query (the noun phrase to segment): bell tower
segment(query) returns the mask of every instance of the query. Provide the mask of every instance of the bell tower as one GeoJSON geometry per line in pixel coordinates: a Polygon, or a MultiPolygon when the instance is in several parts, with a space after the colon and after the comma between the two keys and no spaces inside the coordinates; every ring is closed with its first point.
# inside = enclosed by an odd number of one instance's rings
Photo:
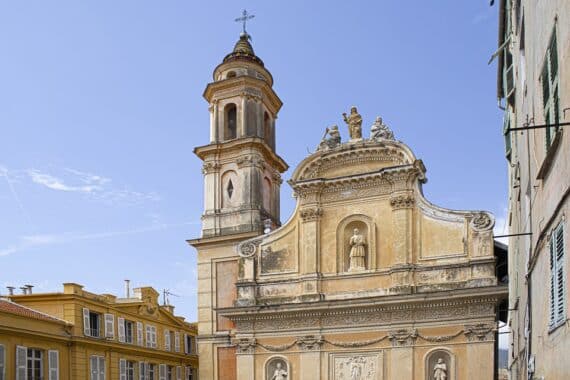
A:
{"type": "Polygon", "coordinates": [[[280,225],[279,202],[281,175],[288,167],[284,160],[276,154],[275,131],[275,122],[282,103],[272,88],[273,78],[261,59],[256,56],[250,42],[251,37],[244,31],[232,50],[214,70],[213,81],[207,85],[203,95],[209,104],[210,118],[210,144],[195,148],[194,152],[203,162],[204,186],[204,212],[202,218],[202,238],[253,232],[261,233],[268,224],[274,227],[280,225]]]}

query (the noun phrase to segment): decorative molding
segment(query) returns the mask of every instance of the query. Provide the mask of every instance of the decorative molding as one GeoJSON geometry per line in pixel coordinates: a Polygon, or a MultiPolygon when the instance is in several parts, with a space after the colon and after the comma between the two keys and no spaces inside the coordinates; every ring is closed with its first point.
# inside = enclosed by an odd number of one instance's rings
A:
{"type": "Polygon", "coordinates": [[[478,231],[483,231],[491,229],[494,225],[494,219],[489,213],[485,212],[480,212],[476,214],[475,214],[470,224],[473,230],[478,231]]]}
{"type": "Polygon", "coordinates": [[[389,339],[391,342],[393,347],[398,347],[415,345],[414,344],[418,336],[417,329],[400,329],[394,330],[389,332],[389,339]]]}
{"type": "Polygon", "coordinates": [[[238,168],[251,167],[255,167],[260,169],[263,170],[265,169],[265,163],[263,159],[261,157],[257,156],[249,155],[245,155],[247,156],[242,156],[237,159],[236,161],[238,168]]]}
{"type": "Polygon", "coordinates": [[[249,258],[254,256],[261,241],[261,239],[256,239],[254,240],[250,240],[243,242],[238,245],[237,249],[239,256],[246,258],[249,258]]]}
{"type": "Polygon", "coordinates": [[[324,338],[320,335],[308,335],[301,337],[297,338],[296,343],[299,348],[304,351],[318,351],[324,343],[324,338]]]}
{"type": "Polygon", "coordinates": [[[469,342],[486,341],[493,340],[494,336],[494,332],[496,331],[496,326],[489,324],[476,324],[472,325],[465,325],[464,333],[467,338],[469,342]]]}
{"type": "Polygon", "coordinates": [[[236,346],[238,355],[239,354],[253,354],[255,351],[256,343],[256,339],[254,338],[236,338],[232,343],[236,346]]]}
{"type": "Polygon", "coordinates": [[[301,218],[303,222],[315,221],[319,219],[322,216],[323,212],[322,208],[318,207],[308,207],[301,209],[299,212],[301,218]]]}
{"type": "Polygon", "coordinates": [[[409,208],[411,208],[414,206],[415,202],[414,196],[410,194],[407,194],[403,195],[399,195],[391,198],[390,200],[390,204],[394,210],[409,208]]]}
{"type": "Polygon", "coordinates": [[[211,162],[205,162],[203,165],[202,169],[202,173],[204,174],[208,174],[219,171],[219,170],[221,166],[219,163],[211,162]]]}

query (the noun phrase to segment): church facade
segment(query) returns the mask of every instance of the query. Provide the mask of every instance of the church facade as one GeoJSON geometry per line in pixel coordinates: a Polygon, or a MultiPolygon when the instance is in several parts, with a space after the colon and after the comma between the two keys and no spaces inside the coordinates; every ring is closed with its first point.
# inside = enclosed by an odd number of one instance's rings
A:
{"type": "Polygon", "coordinates": [[[298,204],[287,223],[280,225],[279,204],[280,175],[289,167],[275,152],[275,123],[281,102],[272,88],[273,78],[253,51],[247,33],[242,34],[234,49],[214,71],[214,80],[203,93],[210,106],[211,124],[210,144],[194,149],[203,163],[205,191],[202,237],[188,241],[198,252],[199,353],[201,379],[286,380],[292,379],[417,380],[493,379],[497,331],[497,306],[507,295],[506,287],[497,281],[493,234],[494,217],[485,211],[458,211],[441,208],[424,199],[422,189],[427,169],[378,117],[365,137],[362,118],[355,106],[343,117],[349,132],[344,142],[336,125],[330,128],[315,152],[301,161],[289,180],[298,204]]]}

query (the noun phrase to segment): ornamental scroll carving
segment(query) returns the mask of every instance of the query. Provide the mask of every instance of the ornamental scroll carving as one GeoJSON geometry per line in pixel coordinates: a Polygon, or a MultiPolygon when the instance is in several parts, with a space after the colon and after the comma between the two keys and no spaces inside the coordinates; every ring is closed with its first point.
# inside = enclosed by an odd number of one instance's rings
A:
{"type": "Polygon", "coordinates": [[[261,241],[260,239],[256,239],[256,240],[244,242],[238,245],[238,254],[242,257],[248,258],[254,256],[261,241]]]}
{"type": "Polygon", "coordinates": [[[300,210],[300,215],[303,222],[308,222],[317,220],[322,216],[323,212],[322,208],[318,207],[308,207],[300,210]]]}
{"type": "Polygon", "coordinates": [[[220,164],[212,162],[205,162],[203,165],[202,169],[202,173],[205,174],[209,174],[217,171],[221,168],[220,164]]]}
{"type": "Polygon", "coordinates": [[[495,326],[490,324],[475,324],[473,325],[465,325],[465,329],[464,333],[467,338],[469,342],[484,341],[492,340],[494,336],[495,326]]]}
{"type": "Polygon", "coordinates": [[[413,195],[405,194],[407,195],[401,195],[393,197],[390,200],[390,204],[394,210],[399,209],[410,208],[414,206],[415,201],[413,195]]]}
{"type": "Polygon", "coordinates": [[[476,231],[481,231],[488,230],[492,228],[494,224],[494,221],[491,215],[485,212],[480,212],[474,216],[471,222],[471,227],[476,231]]]}

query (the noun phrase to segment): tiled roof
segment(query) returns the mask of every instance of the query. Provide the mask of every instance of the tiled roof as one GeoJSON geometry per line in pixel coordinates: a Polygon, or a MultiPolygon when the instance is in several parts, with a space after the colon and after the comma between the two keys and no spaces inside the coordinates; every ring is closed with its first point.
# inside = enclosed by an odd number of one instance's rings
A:
{"type": "Polygon", "coordinates": [[[68,324],[68,322],[53,316],[44,313],[19,304],[13,302],[9,300],[0,298],[0,313],[4,312],[25,317],[48,321],[68,324]]]}

